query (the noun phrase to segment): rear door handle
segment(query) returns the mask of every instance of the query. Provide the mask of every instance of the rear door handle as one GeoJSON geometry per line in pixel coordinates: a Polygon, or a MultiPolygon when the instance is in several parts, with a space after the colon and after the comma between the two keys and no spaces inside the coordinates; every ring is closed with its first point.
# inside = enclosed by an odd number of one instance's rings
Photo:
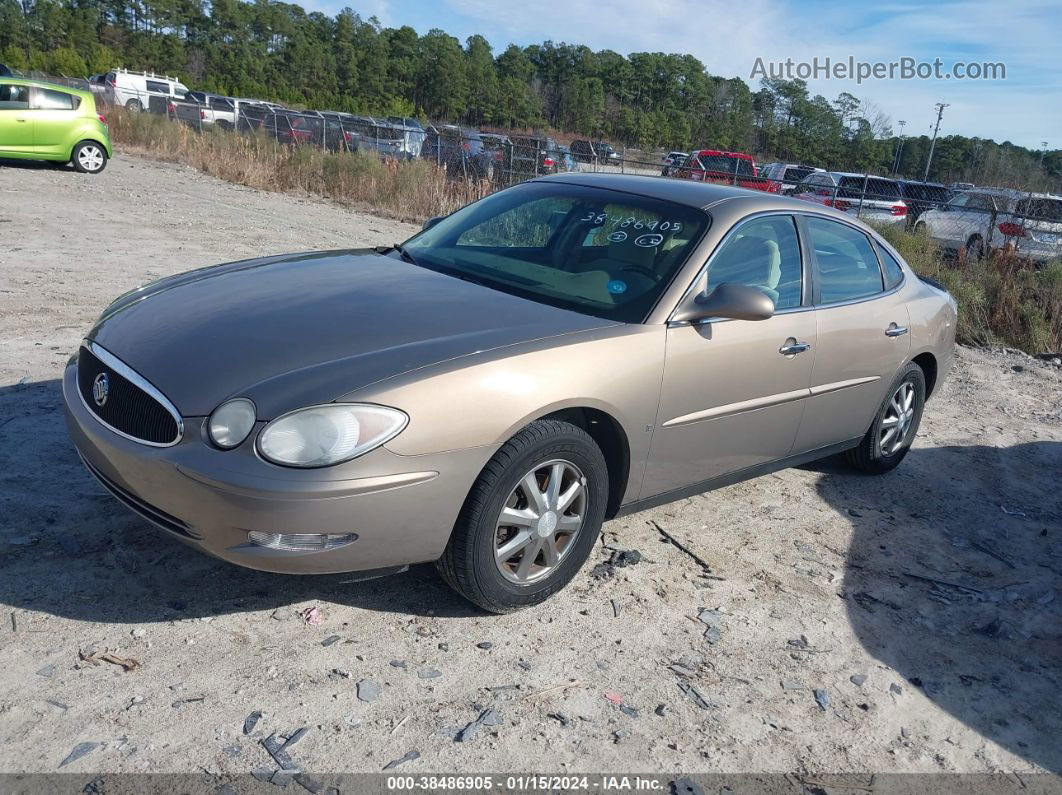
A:
{"type": "Polygon", "coordinates": [[[797,342],[788,342],[779,348],[779,353],[786,356],[789,356],[804,352],[810,349],[811,345],[805,342],[797,342]]]}
{"type": "Polygon", "coordinates": [[[910,331],[908,327],[903,327],[892,324],[885,331],[885,335],[889,337],[898,337],[906,334],[910,331]]]}

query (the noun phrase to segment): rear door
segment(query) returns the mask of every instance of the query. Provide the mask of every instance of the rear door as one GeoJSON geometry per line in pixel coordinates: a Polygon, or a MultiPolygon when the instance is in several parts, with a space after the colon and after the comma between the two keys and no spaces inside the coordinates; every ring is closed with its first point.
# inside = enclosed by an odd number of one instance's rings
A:
{"type": "Polygon", "coordinates": [[[903,274],[891,270],[885,277],[874,245],[863,230],[843,222],[809,214],[800,218],[812,261],[817,345],[810,382],[810,392],[794,453],[810,451],[861,437],[866,431],[898,369],[906,361],[910,347],[909,314],[902,294],[903,274]]]}
{"type": "Polygon", "coordinates": [[[0,152],[25,154],[33,152],[33,117],[30,108],[30,86],[0,82],[0,152]]]}
{"type": "Polygon", "coordinates": [[[815,317],[804,282],[805,267],[794,218],[788,214],[767,214],[738,223],[707,263],[707,288],[711,290],[722,283],[739,283],[765,291],[776,303],[775,315],[765,321],[719,320],[671,324],[666,333],[666,358],[656,427],[654,431],[641,497],[653,496],[786,457],[792,449],[801,422],[815,355],[815,317]]]}
{"type": "Polygon", "coordinates": [[[64,91],[35,87],[31,93],[31,106],[34,117],[34,141],[35,151],[44,154],[70,154],[74,142],[70,140],[74,130],[76,111],[82,99],[64,91]]]}

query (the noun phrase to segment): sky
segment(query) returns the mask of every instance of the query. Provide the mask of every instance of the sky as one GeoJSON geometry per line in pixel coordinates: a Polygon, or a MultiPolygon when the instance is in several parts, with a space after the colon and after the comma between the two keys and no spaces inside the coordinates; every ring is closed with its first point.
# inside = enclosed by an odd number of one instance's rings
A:
{"type": "Polygon", "coordinates": [[[348,5],[365,18],[376,16],[385,27],[410,26],[422,33],[437,27],[463,40],[479,32],[500,52],[510,43],[525,45],[550,40],[627,53],[640,51],[689,53],[699,58],[713,75],[743,78],[755,90],[759,79],[751,76],[757,61],[842,61],[891,62],[906,56],[926,63],[941,58],[945,72],[956,62],[1003,62],[1007,78],[990,80],[951,79],[903,80],[808,79],[809,90],[832,100],[845,91],[874,104],[899,129],[898,120],[905,120],[904,135],[931,134],[938,102],[947,103],[940,129],[942,136],[951,133],[1010,141],[1034,149],[1062,149],[1062,7],[1057,0],[1014,2],[971,0],[878,0],[874,2],[819,0],[622,0],[506,2],[502,0],[296,0],[309,9],[334,14],[348,5]]]}

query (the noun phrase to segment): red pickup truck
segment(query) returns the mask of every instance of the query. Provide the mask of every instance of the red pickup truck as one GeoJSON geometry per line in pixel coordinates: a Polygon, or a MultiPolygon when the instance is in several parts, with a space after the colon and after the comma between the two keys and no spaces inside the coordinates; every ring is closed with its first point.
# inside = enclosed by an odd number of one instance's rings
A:
{"type": "Polygon", "coordinates": [[[744,153],[710,150],[698,150],[691,153],[682,166],[675,171],[674,176],[692,180],[734,185],[748,189],[776,193],[780,192],[781,186],[778,182],[759,176],[752,156],[744,153]]]}

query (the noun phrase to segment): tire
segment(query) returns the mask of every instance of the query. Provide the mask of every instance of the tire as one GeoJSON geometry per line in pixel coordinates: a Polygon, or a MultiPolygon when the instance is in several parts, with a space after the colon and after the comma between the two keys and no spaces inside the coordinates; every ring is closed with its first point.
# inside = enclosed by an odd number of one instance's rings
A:
{"type": "Polygon", "coordinates": [[[74,147],[70,162],[79,173],[98,174],[103,171],[106,166],[108,158],[105,148],[99,142],[88,140],[79,143],[74,147]]]}
{"type": "Polygon", "coordinates": [[[846,462],[854,468],[869,474],[883,474],[895,468],[906,456],[917,433],[924,408],[926,391],[924,374],[921,368],[912,362],[907,364],[891,385],[869,429],[859,445],[845,453],[846,462]],[[887,440],[884,437],[897,413],[894,401],[905,387],[909,387],[911,397],[909,408],[910,413],[898,444],[894,436],[887,440]]]}
{"type": "Polygon", "coordinates": [[[980,235],[972,235],[966,243],[964,249],[967,262],[978,263],[983,257],[985,253],[983,241],[980,235]]]}
{"type": "Polygon", "coordinates": [[[132,99],[127,102],[125,106],[129,111],[137,113],[143,111],[143,106],[139,99],[132,99]]]}
{"type": "Polygon", "coordinates": [[[446,549],[436,565],[444,581],[465,598],[491,613],[506,613],[539,604],[566,586],[587,560],[600,533],[608,497],[608,469],[600,449],[586,432],[571,424],[554,420],[537,420],[518,432],[493,455],[468,494],[446,549]],[[540,516],[523,527],[500,525],[501,513],[508,503],[511,516],[540,516]],[[525,484],[530,476],[544,493],[547,510],[535,509],[525,484]],[[560,501],[550,497],[551,481],[558,470],[562,473],[556,490],[562,498],[574,492],[568,507],[557,511],[560,501]],[[516,545],[511,557],[495,558],[498,546],[516,545]],[[551,566],[544,544],[548,542],[556,558],[551,566]],[[578,518],[582,521],[574,532],[565,532],[563,525],[573,526],[578,518]],[[534,555],[525,567],[520,565],[528,555],[534,555]],[[523,536],[528,538],[525,547],[517,546],[523,536]],[[546,542],[541,536],[553,532],[546,542]],[[573,488],[577,481],[582,489],[573,488]]]}

